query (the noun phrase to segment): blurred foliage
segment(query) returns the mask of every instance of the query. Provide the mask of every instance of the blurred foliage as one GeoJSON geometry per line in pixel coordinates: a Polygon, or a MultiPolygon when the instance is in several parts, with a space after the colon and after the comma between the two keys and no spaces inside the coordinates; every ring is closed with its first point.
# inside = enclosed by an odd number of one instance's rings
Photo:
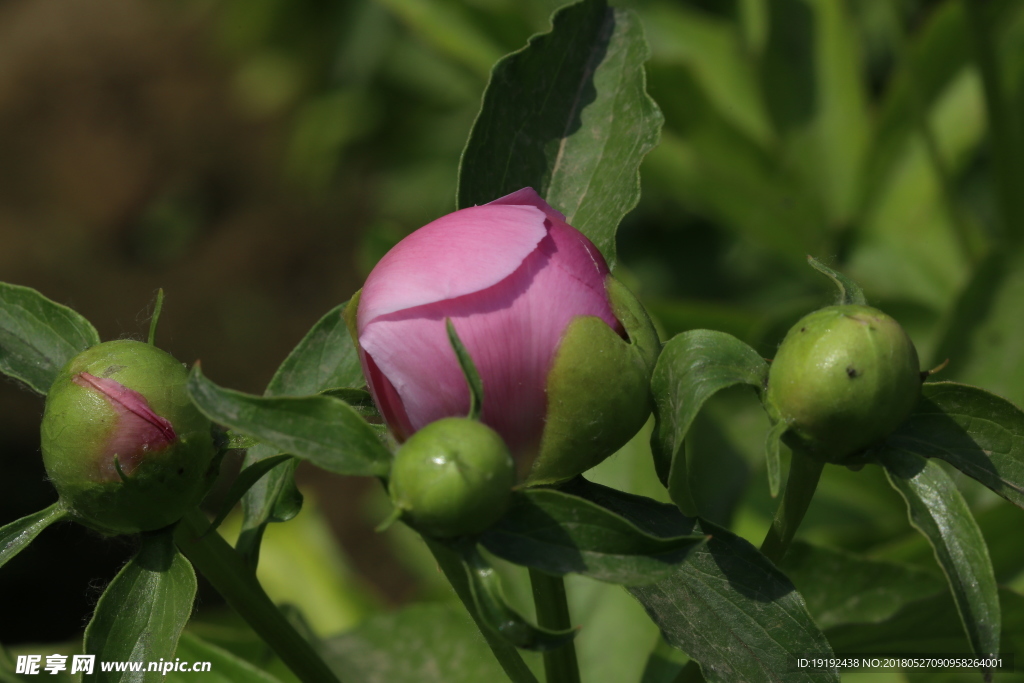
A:
{"type": "MultiPolygon", "coordinates": [[[[494,61],[545,28],[558,0],[168,0],[158,4],[132,0],[7,0],[0,13],[0,280],[36,287],[94,320],[103,339],[142,335],[147,305],[158,285],[169,292],[160,337],[182,361],[201,356],[209,376],[228,386],[259,392],[286,353],[322,313],[349,296],[379,257],[409,231],[454,208],[457,163],[494,61]]],[[[992,39],[978,46],[976,17],[961,0],[634,0],[652,47],[647,86],[666,116],[662,140],[642,166],[643,199],[619,232],[619,273],[649,306],[665,336],[703,326],[733,333],[769,358],[790,324],[832,296],[832,284],[804,265],[808,253],[857,279],[870,302],[902,321],[929,367],[951,358],[942,378],[975,383],[1024,404],[1024,372],[1020,203],[997,178],[1019,178],[1024,100],[1024,5],[1013,0],[978,3],[992,39]]],[[[737,389],[715,397],[696,423],[688,446],[706,488],[694,494],[707,517],[759,541],[774,506],[766,486],[761,453],[767,422],[753,397],[737,389]]],[[[800,536],[807,541],[938,572],[930,551],[908,528],[901,502],[875,467],[858,472],[828,467],[800,536]]],[[[1,519],[13,519],[52,502],[33,440],[42,404],[8,384],[0,387],[1,519]]],[[[377,563],[424,565],[422,549],[384,551],[359,512],[364,489],[311,475],[356,565],[392,597],[410,598],[422,570],[374,572],[377,563]],[[330,491],[348,485],[341,503],[330,491]]],[[[1024,513],[958,478],[992,549],[1001,583],[1021,583],[1024,555],[1011,541],[1024,513]]],[[[46,592],[26,581],[35,568],[88,544],[64,539],[25,553],[0,576],[0,594],[46,592]]],[[[75,598],[71,616],[33,625],[26,609],[0,632],[2,641],[66,640],[80,627],[84,604],[75,598]]],[[[114,543],[103,565],[90,558],[68,594],[96,596],[126,550],[114,543]]],[[[316,618],[324,629],[372,606],[373,599],[316,618]]],[[[437,595],[436,577],[422,584],[424,593],[437,595]]]]}

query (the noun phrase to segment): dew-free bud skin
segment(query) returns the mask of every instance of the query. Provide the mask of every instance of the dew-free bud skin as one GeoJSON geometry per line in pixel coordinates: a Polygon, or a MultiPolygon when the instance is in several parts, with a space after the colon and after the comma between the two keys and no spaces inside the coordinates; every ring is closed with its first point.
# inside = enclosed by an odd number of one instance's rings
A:
{"type": "Polygon", "coordinates": [[[107,534],[125,534],[158,529],[177,521],[204,496],[212,479],[211,465],[216,451],[210,422],[192,405],[186,392],[187,372],[184,366],[167,353],[149,344],[130,340],[120,340],[96,345],[72,359],[62,370],[48,394],[41,428],[41,445],[45,469],[63,501],[80,523],[107,534]]]}
{"type": "Polygon", "coordinates": [[[784,440],[827,462],[844,463],[851,456],[891,432],[909,416],[920,394],[921,378],[917,352],[906,332],[893,318],[874,308],[857,305],[840,305],[821,309],[806,316],[790,329],[770,366],[765,405],[773,421],[786,420],[790,425],[784,440]]]}
{"type": "Polygon", "coordinates": [[[484,424],[467,418],[445,418],[426,425],[411,436],[396,453],[389,483],[391,501],[415,527],[439,539],[480,533],[494,524],[506,511],[516,479],[515,467],[509,449],[497,432],[484,424]]]}

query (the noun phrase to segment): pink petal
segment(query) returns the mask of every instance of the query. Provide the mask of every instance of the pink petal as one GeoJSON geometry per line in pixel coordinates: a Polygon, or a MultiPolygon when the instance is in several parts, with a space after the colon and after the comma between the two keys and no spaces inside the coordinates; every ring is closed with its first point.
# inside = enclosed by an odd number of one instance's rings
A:
{"type": "Polygon", "coordinates": [[[480,372],[484,387],[484,421],[502,434],[515,455],[533,452],[538,448],[546,411],[546,376],[565,329],[576,315],[596,315],[621,333],[621,326],[611,313],[604,286],[607,268],[596,249],[583,235],[560,221],[552,221],[548,235],[515,271],[491,287],[470,294],[380,316],[361,330],[360,345],[401,399],[409,424],[414,430],[442,417],[467,414],[469,402],[468,389],[447,338],[444,319],[450,317],[480,372]]]}
{"type": "Polygon", "coordinates": [[[82,371],[71,379],[75,384],[99,392],[115,410],[117,419],[104,450],[100,467],[104,480],[115,481],[119,479],[114,463],[115,455],[124,474],[131,474],[147,452],[159,451],[176,441],[177,437],[172,424],[152,410],[144,396],[112,379],[98,377],[82,371]]]}
{"type": "Polygon", "coordinates": [[[488,203],[486,206],[501,205],[526,205],[533,206],[542,210],[548,218],[555,222],[566,222],[565,216],[546,203],[532,187],[526,187],[517,191],[488,203]]]}
{"type": "Polygon", "coordinates": [[[438,219],[410,234],[383,257],[368,277],[362,291],[357,317],[357,325],[360,330],[377,317],[414,307],[455,298],[491,287],[515,271],[546,235],[545,214],[535,206],[497,206],[485,205],[461,210],[438,219]]]}

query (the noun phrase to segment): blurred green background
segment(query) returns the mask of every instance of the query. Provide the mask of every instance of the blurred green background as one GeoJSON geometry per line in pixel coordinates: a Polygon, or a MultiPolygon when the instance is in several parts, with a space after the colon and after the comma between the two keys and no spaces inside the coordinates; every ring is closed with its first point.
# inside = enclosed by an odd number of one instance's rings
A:
{"type": "MultiPolygon", "coordinates": [[[[0,280],[33,287],[89,317],[104,339],[143,336],[156,288],[168,293],[157,342],[184,362],[202,358],[205,374],[224,386],[260,393],[278,364],[320,315],[352,294],[380,256],[408,232],[453,209],[459,157],[494,61],[546,27],[558,0],[8,0],[0,4],[0,280]]],[[[794,320],[833,298],[832,285],[804,263],[809,253],[859,280],[871,303],[900,319],[915,340],[925,368],[952,358],[944,377],[973,382],[1024,404],[1024,267],[1019,267],[1024,152],[1024,3],[987,1],[980,25],[958,0],[642,0],[635,3],[652,45],[647,87],[666,115],[662,141],[642,167],[643,199],[619,231],[620,275],[650,307],[665,337],[706,326],[736,334],[768,358],[794,320]],[[998,95],[986,101],[986,79],[998,95]]],[[[102,587],[130,551],[130,540],[107,540],[63,524],[0,571],[0,643],[67,641],[79,633],[102,587]]],[[[398,604],[433,590],[420,560],[402,560],[409,544],[370,531],[382,514],[375,487],[302,468],[299,480],[315,498],[320,541],[346,579],[324,579],[340,602],[321,624],[326,631],[349,625],[373,605],[398,604]]],[[[704,482],[698,496],[703,513],[753,538],[762,535],[772,507],[760,462],[767,421],[746,392],[716,397],[691,437],[704,482]]],[[[878,472],[829,469],[802,534],[819,543],[935,567],[928,549],[910,537],[902,505],[878,472]]],[[[0,382],[0,523],[36,510],[56,499],[40,463],[37,434],[43,401],[10,382],[0,382]]],[[[999,579],[1012,583],[1024,568],[1024,553],[999,540],[1023,520],[1021,512],[964,483],[989,538],[999,579]]],[[[644,460],[642,438],[630,448],[644,460]]],[[[623,469],[624,453],[608,467],[623,469]]]]}

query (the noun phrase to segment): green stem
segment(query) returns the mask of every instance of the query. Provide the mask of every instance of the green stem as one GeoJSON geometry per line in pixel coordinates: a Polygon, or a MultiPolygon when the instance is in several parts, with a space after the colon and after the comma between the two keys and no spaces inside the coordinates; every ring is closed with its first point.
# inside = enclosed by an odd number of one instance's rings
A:
{"type": "Polygon", "coordinates": [[[1005,94],[1000,66],[995,51],[996,39],[991,24],[991,11],[993,3],[982,0],[964,0],[975,60],[981,73],[989,130],[989,144],[993,161],[994,183],[1006,241],[1012,245],[1019,243],[1024,235],[1024,202],[1020,192],[1022,174],[1018,156],[1021,152],[1020,136],[1015,115],[1005,94]]]}
{"type": "Polygon", "coordinates": [[[446,577],[481,632],[500,665],[513,683],[538,683],[537,679],[523,660],[515,646],[510,643],[489,627],[478,615],[467,575],[460,556],[445,545],[424,536],[425,541],[446,577]]]}
{"type": "Polygon", "coordinates": [[[782,500],[778,507],[772,524],[761,546],[761,552],[776,564],[783,558],[808,508],[817,486],[824,465],[822,461],[815,459],[798,449],[793,449],[788,479],[782,500]]]}
{"type": "MultiPolygon", "coordinates": [[[[573,628],[570,617],[563,578],[545,573],[531,568],[529,572],[538,623],[540,627],[554,631],[565,631],[573,628]]],[[[580,677],[574,641],[571,641],[563,646],[543,652],[543,658],[547,683],[580,683],[580,677]]]]}
{"type": "Polygon", "coordinates": [[[324,662],[309,642],[297,632],[263,590],[253,571],[239,554],[216,533],[203,535],[209,526],[209,520],[197,509],[193,509],[178,525],[175,535],[177,545],[190,561],[210,582],[230,605],[277,654],[281,659],[303,683],[340,683],[339,679],[324,662]]]}

